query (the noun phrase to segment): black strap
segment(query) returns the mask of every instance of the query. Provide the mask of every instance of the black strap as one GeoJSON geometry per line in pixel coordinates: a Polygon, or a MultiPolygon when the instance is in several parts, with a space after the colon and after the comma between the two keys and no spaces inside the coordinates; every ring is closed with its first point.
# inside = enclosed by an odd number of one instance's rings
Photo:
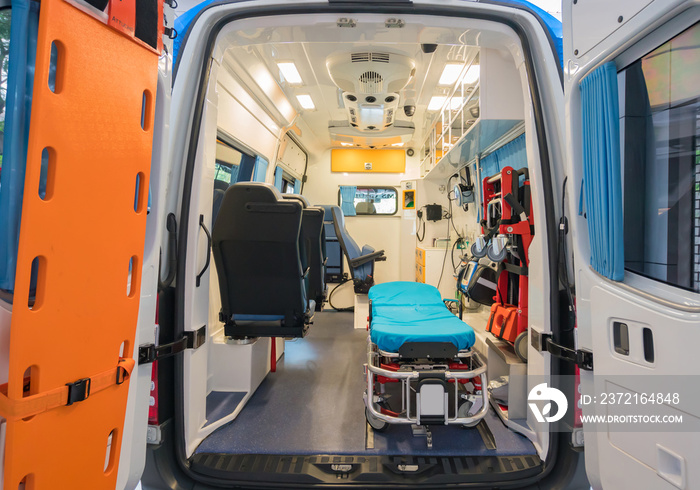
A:
{"type": "Polygon", "coordinates": [[[528,217],[528,214],[521,204],[520,204],[515,196],[511,193],[504,196],[504,200],[509,204],[511,208],[519,218],[519,221],[527,221],[528,217]]]}
{"type": "Polygon", "coordinates": [[[503,266],[506,271],[509,272],[519,275],[526,276],[528,275],[528,270],[527,266],[518,266],[514,264],[507,263],[503,263],[503,266]]]}
{"type": "Polygon", "coordinates": [[[487,328],[487,331],[492,332],[493,323],[495,318],[495,311],[492,311],[487,328]]]}

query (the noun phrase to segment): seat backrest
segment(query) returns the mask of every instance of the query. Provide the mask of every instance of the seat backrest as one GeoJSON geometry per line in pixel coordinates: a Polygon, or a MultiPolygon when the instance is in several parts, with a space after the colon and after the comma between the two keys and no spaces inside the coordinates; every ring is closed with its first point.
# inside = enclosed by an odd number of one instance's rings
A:
{"type": "Polygon", "coordinates": [[[361,202],[356,205],[356,210],[357,214],[376,214],[376,209],[374,203],[368,202],[361,202]]]}
{"type": "Polygon", "coordinates": [[[341,248],[347,259],[350,270],[351,276],[355,281],[366,281],[373,273],[374,261],[366,263],[358,267],[352,267],[351,260],[359,257],[365,253],[372,253],[374,249],[366,245],[361,249],[350,235],[346,229],[344,215],[340,207],[332,206],[332,213],[334,220],[335,231],[341,248]]]}
{"type": "Polygon", "coordinates": [[[336,233],[334,224],[334,220],[332,212],[332,208],[336,206],[333,205],[320,205],[324,210],[324,226],[326,237],[326,239],[336,239],[336,233]]]}
{"type": "Polygon", "coordinates": [[[317,302],[323,301],[323,294],[325,290],[325,266],[324,268],[325,252],[324,211],[321,207],[311,206],[306,198],[297,194],[284,194],[283,198],[289,200],[295,200],[301,202],[304,207],[303,212],[301,233],[304,244],[304,256],[302,260],[303,267],[309,267],[309,273],[307,277],[307,286],[309,297],[317,302]]]}
{"type": "Polygon", "coordinates": [[[257,315],[264,317],[303,318],[307,305],[300,254],[302,207],[300,202],[292,200],[283,200],[277,190],[269,184],[242,182],[230,186],[224,196],[218,216],[213,228],[213,254],[218,273],[222,304],[222,315],[228,318],[244,315],[248,317],[257,315]]]}

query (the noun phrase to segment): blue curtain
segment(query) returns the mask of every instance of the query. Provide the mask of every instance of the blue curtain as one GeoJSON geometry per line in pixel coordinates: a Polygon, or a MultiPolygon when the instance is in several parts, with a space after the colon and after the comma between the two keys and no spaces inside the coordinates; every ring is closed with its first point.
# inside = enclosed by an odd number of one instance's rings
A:
{"type": "Polygon", "coordinates": [[[274,185],[281,193],[283,190],[283,170],[281,167],[277,166],[275,169],[274,176],[274,185]]]}
{"type": "Polygon", "coordinates": [[[499,148],[485,157],[481,161],[481,178],[493,175],[501,171],[504,167],[509,166],[517,170],[527,166],[527,159],[525,139],[524,134],[499,148]]]}
{"type": "Polygon", "coordinates": [[[39,3],[28,0],[12,1],[9,59],[3,147],[3,162],[0,174],[0,289],[12,291],[14,287],[24,185],[31,106],[39,11],[39,3]]]}
{"type": "Polygon", "coordinates": [[[294,186],[294,193],[296,194],[300,194],[301,192],[302,181],[299,179],[295,179],[294,186]]]}
{"type": "Polygon", "coordinates": [[[617,72],[615,64],[611,62],[599,67],[580,82],[582,113],[583,168],[584,180],[583,191],[587,218],[591,255],[591,265],[599,273],[615,281],[621,281],[624,277],[624,243],[619,115],[617,72]]]}
{"type": "Polygon", "coordinates": [[[231,185],[236,183],[238,181],[239,169],[240,169],[239,165],[233,165],[231,169],[231,173],[230,182],[231,185]]]}
{"type": "Polygon", "coordinates": [[[354,216],[356,215],[354,203],[354,200],[356,192],[356,186],[340,186],[341,205],[341,209],[345,216],[354,216]]]}
{"type": "Polygon", "coordinates": [[[253,176],[253,182],[265,182],[268,163],[266,159],[260,156],[256,156],[255,161],[253,176]]]}

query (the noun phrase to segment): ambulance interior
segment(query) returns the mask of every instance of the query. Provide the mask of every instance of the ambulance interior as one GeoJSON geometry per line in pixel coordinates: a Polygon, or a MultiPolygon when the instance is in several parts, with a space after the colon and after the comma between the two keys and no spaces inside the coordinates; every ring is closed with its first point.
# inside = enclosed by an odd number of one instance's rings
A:
{"type": "MultiPolygon", "coordinates": [[[[207,342],[184,353],[182,393],[185,449],[193,470],[216,478],[236,473],[244,455],[319,456],[318,463],[358,463],[363,456],[395,457],[409,465],[438,457],[475,480],[521,478],[538,474],[551,448],[550,434],[527,418],[528,374],[546,376],[550,368],[528,340],[527,327],[541,331],[549,322],[550,266],[545,219],[542,162],[529,75],[520,38],[506,25],[488,20],[368,14],[322,16],[277,16],[236,21],[223,27],[214,46],[192,182],[189,236],[196,245],[187,250],[185,328],[195,330],[206,322],[207,342]],[[357,245],[384,251],[384,260],[374,262],[374,284],[396,281],[423,282],[436,286],[455,316],[461,305],[463,321],[475,330],[474,348],[485,361],[489,381],[500,380],[483,419],[472,428],[450,425],[429,426],[428,433],[406,424],[375,430],[367,423],[363,393],[368,385],[362,368],[367,359],[367,295],[354,292],[347,261],[333,237],[333,213],[325,213],[327,295],[323,310],[315,312],[303,338],[227,336],[220,314],[222,302],[215,255],[210,258],[207,237],[213,230],[215,241],[230,185],[265,181],[281,194],[301,194],[311,206],[338,206],[344,215],[344,226],[357,245]],[[500,303],[514,302],[527,323],[517,347],[487,330],[492,308],[458,294],[457,274],[471,259],[494,271],[507,254],[520,247],[522,260],[509,260],[527,272],[529,287],[515,275],[500,303]],[[491,227],[507,204],[497,196],[501,178],[507,173],[512,179],[528,222],[526,254],[521,237],[502,235],[501,247],[488,251],[480,240],[482,219],[491,227]]],[[[279,294],[272,276],[264,294],[271,305],[279,294]]],[[[387,406],[398,412],[403,399],[398,394],[387,396],[387,406]]],[[[380,469],[365,467],[362,472],[382,473],[380,469]]],[[[292,465],[291,459],[274,464],[292,465]]]]}

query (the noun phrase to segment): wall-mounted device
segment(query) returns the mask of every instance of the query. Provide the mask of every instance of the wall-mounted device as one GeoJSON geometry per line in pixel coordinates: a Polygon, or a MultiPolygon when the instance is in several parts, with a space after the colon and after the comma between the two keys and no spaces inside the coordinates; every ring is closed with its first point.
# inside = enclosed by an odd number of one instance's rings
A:
{"type": "Polygon", "coordinates": [[[475,203],[475,197],[474,193],[473,186],[468,186],[462,183],[457,183],[453,189],[456,201],[458,206],[464,206],[471,203],[475,203]]]}
{"type": "Polygon", "coordinates": [[[426,212],[426,219],[429,221],[438,221],[442,219],[443,215],[442,206],[438,204],[429,204],[425,206],[426,212]]]}
{"type": "Polygon", "coordinates": [[[468,204],[475,203],[475,193],[474,186],[472,182],[470,170],[468,165],[457,174],[462,182],[457,184],[453,187],[453,191],[457,205],[463,207],[464,211],[468,210],[468,204]]]}

